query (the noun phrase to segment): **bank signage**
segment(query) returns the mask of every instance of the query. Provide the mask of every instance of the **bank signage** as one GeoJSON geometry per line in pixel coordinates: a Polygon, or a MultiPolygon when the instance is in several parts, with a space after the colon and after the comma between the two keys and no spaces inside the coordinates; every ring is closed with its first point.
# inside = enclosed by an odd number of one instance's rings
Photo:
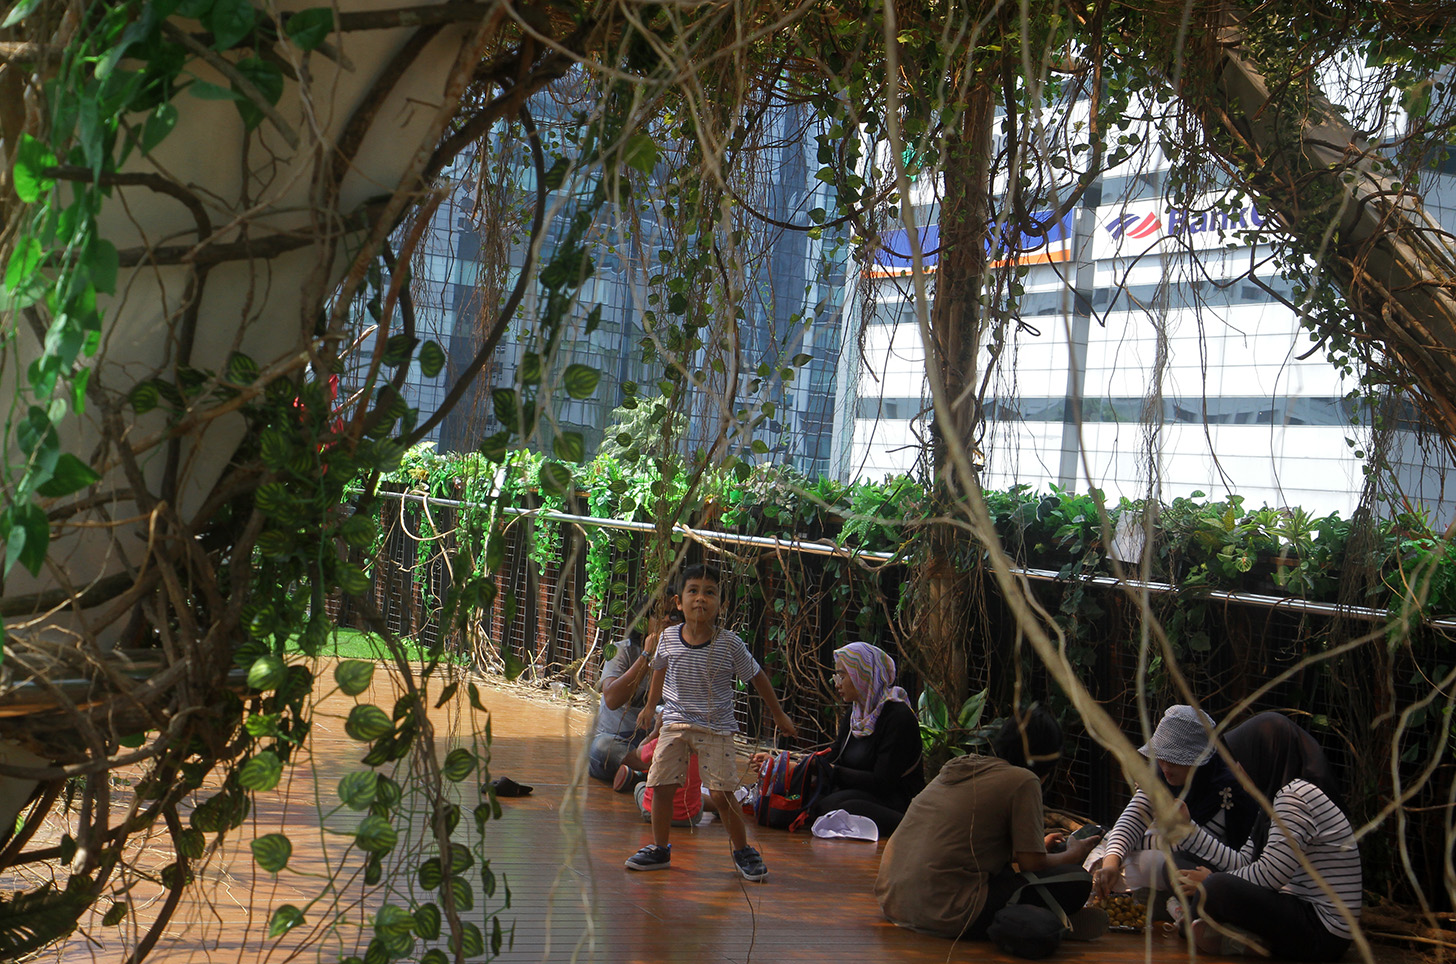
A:
{"type": "MultiPolygon", "coordinates": [[[[1024,265],[1069,261],[1072,253],[1073,213],[1069,212],[1060,219],[1051,220],[1051,211],[1033,212],[1032,217],[1047,223],[1043,234],[1018,232],[1015,238],[1001,237],[995,247],[988,241],[987,248],[993,267],[1013,263],[1024,265]]],[[[910,275],[913,263],[906,230],[884,231],[882,245],[866,274],[873,278],[896,277],[910,275]]],[[[920,229],[921,264],[927,273],[933,273],[937,266],[940,244],[938,225],[930,225],[920,229]]]]}
{"type": "Polygon", "coordinates": [[[1099,208],[1093,246],[1093,258],[1134,257],[1147,254],[1248,244],[1250,240],[1246,233],[1265,226],[1266,216],[1251,200],[1234,197],[1223,199],[1214,197],[1192,206],[1174,206],[1161,199],[1099,208]]]}

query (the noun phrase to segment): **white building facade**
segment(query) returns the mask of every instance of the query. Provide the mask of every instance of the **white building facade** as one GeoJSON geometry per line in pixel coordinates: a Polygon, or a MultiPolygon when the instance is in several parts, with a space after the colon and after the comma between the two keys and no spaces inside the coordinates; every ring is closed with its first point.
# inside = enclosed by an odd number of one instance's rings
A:
{"type": "MultiPolygon", "coordinates": [[[[1109,499],[1243,496],[1246,506],[1300,507],[1314,514],[1349,513],[1360,503],[1371,433],[1368,413],[1349,399],[1357,381],[1330,364],[1299,323],[1295,294],[1258,229],[1265,219],[1255,204],[1235,193],[1208,195],[1186,205],[1137,194],[1157,182],[1130,185],[1127,179],[1115,201],[1083,203],[1042,239],[1022,237],[1017,261],[1027,269],[1006,344],[985,399],[984,485],[1103,490],[1109,499]]],[[[841,368],[843,438],[834,453],[840,478],[872,478],[915,470],[933,419],[904,232],[892,237],[868,273],[874,307],[864,322],[857,378],[841,368]]],[[[1418,434],[1419,421],[1404,404],[1392,453],[1394,477],[1408,499],[1428,505],[1436,522],[1449,521],[1445,464],[1418,434]]],[[[926,294],[933,290],[934,257],[924,261],[926,294]]],[[[932,228],[921,247],[933,251],[937,242],[932,228]]],[[[867,313],[849,311],[849,325],[867,313]]]]}

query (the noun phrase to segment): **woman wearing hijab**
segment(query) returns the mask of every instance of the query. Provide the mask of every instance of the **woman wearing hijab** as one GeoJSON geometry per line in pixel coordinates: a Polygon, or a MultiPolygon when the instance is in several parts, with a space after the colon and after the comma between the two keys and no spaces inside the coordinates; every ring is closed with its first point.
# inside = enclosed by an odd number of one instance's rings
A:
{"type": "Polygon", "coordinates": [[[1262,713],[1228,735],[1229,748],[1270,808],[1262,809],[1245,844],[1236,851],[1199,826],[1179,847],[1214,869],[1187,870],[1180,875],[1196,916],[1192,933],[1200,950],[1215,955],[1251,950],[1293,960],[1322,962],[1339,960],[1351,943],[1353,923],[1359,919],[1362,899],[1362,870],[1358,846],[1321,748],[1307,732],[1280,714],[1262,713]]]}
{"type": "MultiPolygon", "coordinates": [[[[1207,714],[1187,704],[1168,707],[1149,742],[1138,750],[1144,756],[1156,761],[1159,777],[1173,795],[1182,797],[1192,821],[1204,827],[1209,833],[1236,850],[1244,844],[1258,815],[1258,807],[1220,757],[1208,737],[1216,724],[1207,714]]],[[[1157,848],[1151,796],[1139,788],[1107,836],[1105,853],[1094,874],[1094,890],[1103,897],[1116,885],[1125,862],[1136,852],[1157,848]]],[[[1197,865],[1195,860],[1182,852],[1174,855],[1175,863],[1187,869],[1197,865]]]]}
{"type": "Polygon", "coordinates": [[[810,809],[810,820],[836,809],[873,819],[883,839],[894,832],[914,796],[924,787],[921,741],[918,720],[904,689],[895,685],[896,667],[892,658],[880,648],[858,640],[834,651],[836,693],[849,705],[829,756],[832,772],[828,794],[822,794],[810,809]]]}

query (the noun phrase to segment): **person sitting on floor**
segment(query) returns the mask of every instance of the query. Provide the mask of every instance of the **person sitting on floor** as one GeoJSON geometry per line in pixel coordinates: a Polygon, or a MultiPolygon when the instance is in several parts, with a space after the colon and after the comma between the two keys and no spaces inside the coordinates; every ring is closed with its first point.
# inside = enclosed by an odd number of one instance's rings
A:
{"type": "Polygon", "coordinates": [[[1281,714],[1264,712],[1229,734],[1228,743],[1253,785],[1272,806],[1261,810],[1247,841],[1237,852],[1195,823],[1194,832],[1179,846],[1218,872],[1202,868],[1183,871],[1180,877],[1196,918],[1191,931],[1199,949],[1207,954],[1233,954],[1251,950],[1290,960],[1324,962],[1340,960],[1350,945],[1363,900],[1361,859],[1358,845],[1321,747],[1307,732],[1281,714]]]}
{"type": "Polygon", "coordinates": [[[651,679],[651,663],[661,631],[682,621],[682,615],[671,602],[675,595],[668,589],[665,603],[655,598],[640,602],[634,612],[647,614],[629,630],[627,638],[616,643],[616,651],[603,668],[597,723],[588,756],[589,774],[592,778],[613,783],[615,789],[624,792],[631,789],[635,776],[648,768],[636,750],[647,732],[639,727],[638,717],[645,707],[651,679]]]}
{"type": "Polygon", "coordinates": [[[1021,903],[1043,906],[1071,920],[1074,937],[1089,938],[1106,931],[1106,913],[1084,906],[1093,883],[1080,864],[1100,838],[1068,839],[1063,832],[1046,833],[1041,784],[1054,770],[1061,753],[1062,730],[1047,708],[1036,705],[1009,718],[992,739],[993,755],[972,754],[949,760],[930,784],[915,797],[883,852],[874,892],[885,916],[897,925],[940,937],[984,940],[997,912],[1018,896],[1021,903]],[[1037,874],[1054,870],[1043,886],[1035,886],[1037,874]]]}
{"type": "MultiPolygon", "coordinates": [[[[871,818],[883,839],[894,833],[913,797],[924,788],[922,745],[918,721],[904,689],[895,685],[896,669],[894,660],[880,648],[857,640],[834,651],[834,684],[839,697],[850,706],[840,719],[839,731],[829,754],[828,776],[817,800],[809,807],[808,818],[811,822],[826,813],[839,810],[871,818]]],[[[752,759],[760,768],[768,755],[760,752],[752,759]]]]}
{"type": "MultiPolygon", "coordinates": [[[[1209,738],[1215,726],[1213,719],[1191,705],[1169,706],[1148,742],[1138,752],[1156,762],[1158,776],[1175,797],[1181,794],[1192,820],[1235,850],[1244,845],[1259,810],[1222,758],[1209,738]]],[[[1126,862],[1137,857],[1152,865],[1139,875],[1154,881],[1166,892],[1170,888],[1153,821],[1153,798],[1142,788],[1137,790],[1106,837],[1105,853],[1094,870],[1094,893],[1103,897],[1117,887],[1126,862]]],[[[1198,865],[1190,855],[1174,853],[1175,866],[1188,870],[1198,865]]]]}

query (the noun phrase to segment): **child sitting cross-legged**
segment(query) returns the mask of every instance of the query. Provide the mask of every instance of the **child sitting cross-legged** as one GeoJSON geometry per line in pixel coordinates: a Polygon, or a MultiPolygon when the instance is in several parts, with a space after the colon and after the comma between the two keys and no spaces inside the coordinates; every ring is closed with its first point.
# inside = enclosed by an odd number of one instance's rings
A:
{"type": "Polygon", "coordinates": [[[686,782],[690,755],[696,751],[714,804],[730,837],[734,865],[744,880],[759,881],[768,874],[758,850],[749,845],[742,815],[729,795],[740,783],[733,738],[738,729],[734,712],[735,678],[750,681],[780,729],[792,739],[798,732],[780,706],[769,680],[738,635],[715,625],[721,608],[720,580],[716,571],[700,564],[686,568],[677,602],[686,622],[663,630],[652,662],[653,674],[647,704],[638,719],[643,730],[651,727],[656,704],[663,703],[663,723],[646,783],[655,791],[651,810],[653,842],[626,860],[627,869],[639,871],[667,869],[670,864],[670,832],[675,792],[686,782]]]}

